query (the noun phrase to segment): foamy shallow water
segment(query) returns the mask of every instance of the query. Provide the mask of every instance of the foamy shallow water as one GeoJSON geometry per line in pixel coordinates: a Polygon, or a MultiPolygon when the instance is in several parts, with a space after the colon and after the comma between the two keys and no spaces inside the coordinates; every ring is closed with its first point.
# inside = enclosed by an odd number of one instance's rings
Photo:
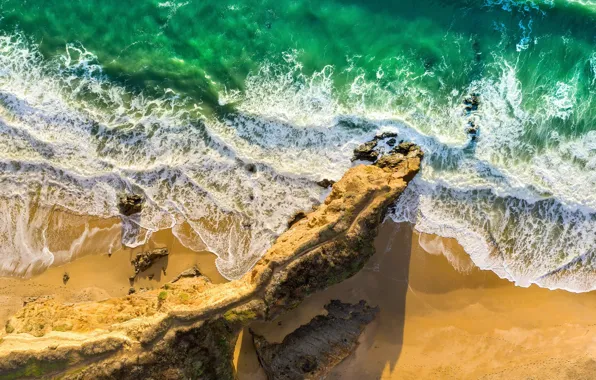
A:
{"type": "MultiPolygon", "coordinates": [[[[177,233],[187,248],[208,248],[218,255],[217,267],[224,276],[233,280],[249,270],[286,226],[287,219],[297,210],[306,210],[322,200],[326,192],[314,183],[324,178],[338,180],[349,167],[353,148],[381,131],[392,131],[422,146],[426,154],[422,172],[396,205],[391,218],[413,223],[419,231],[457,238],[477,265],[524,286],[533,284],[582,292],[596,287],[592,258],[596,253],[596,120],[594,95],[596,91],[596,48],[585,42],[584,36],[542,34],[554,16],[567,20],[568,5],[508,1],[479,4],[475,16],[494,20],[487,30],[476,28],[476,32],[493,33],[487,37],[430,29],[426,35],[437,45],[428,49],[413,24],[383,38],[401,44],[384,59],[352,54],[339,65],[337,57],[317,57],[319,64],[312,64],[309,53],[317,51],[319,45],[292,50],[281,31],[273,56],[252,58],[253,65],[237,87],[205,72],[196,84],[208,83],[207,97],[197,98],[193,90],[167,87],[168,81],[144,91],[112,76],[116,59],[129,59],[125,47],[112,62],[86,48],[87,44],[70,40],[55,56],[39,53],[43,47],[21,32],[6,32],[0,39],[0,215],[0,275],[27,276],[68,259],[68,254],[51,252],[47,227],[53,206],[104,218],[117,217],[117,196],[124,192],[142,192],[148,200],[140,217],[125,219],[121,242],[131,247],[145,243],[153,232],[189,223],[195,234],[177,233]],[[480,94],[481,108],[472,115],[466,114],[461,100],[472,91],[480,94]],[[478,140],[472,143],[464,130],[471,116],[481,128],[478,140]],[[412,40],[399,39],[400,33],[411,33],[412,40]],[[514,16],[510,25],[500,21],[514,16]],[[560,53],[572,58],[559,61],[560,53]]],[[[353,17],[376,26],[391,22],[367,8],[340,6],[335,13],[324,9],[315,17],[339,29],[353,17]]],[[[194,2],[159,3],[158,12],[167,11],[166,23],[158,26],[159,39],[195,6],[194,2]]],[[[181,55],[155,62],[156,71],[174,63],[181,72],[194,72],[192,59],[181,55]]],[[[354,38],[353,51],[369,48],[379,54],[384,50],[354,38]]],[[[225,17],[231,18],[247,9],[227,8],[225,17]]],[[[431,17],[431,6],[420,10],[422,16],[431,17]]],[[[332,45],[340,38],[320,36],[332,45]]],[[[287,15],[301,21],[302,14],[287,15]]]]}

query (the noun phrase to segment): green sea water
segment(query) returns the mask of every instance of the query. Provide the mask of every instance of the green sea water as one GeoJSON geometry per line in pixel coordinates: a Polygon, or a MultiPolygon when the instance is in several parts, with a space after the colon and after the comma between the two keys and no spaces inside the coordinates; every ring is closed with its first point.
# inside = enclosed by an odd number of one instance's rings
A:
{"type": "MultiPolygon", "coordinates": [[[[130,223],[150,232],[186,221],[218,256],[221,273],[233,279],[249,269],[281,230],[290,214],[318,202],[324,194],[313,183],[323,177],[338,179],[349,165],[352,148],[381,130],[391,130],[422,145],[427,154],[423,173],[396,207],[394,219],[412,221],[419,230],[457,238],[477,264],[523,285],[532,283],[581,291],[596,287],[592,258],[596,253],[596,5],[592,2],[488,0],[324,1],[127,1],[1,0],[0,29],[3,35],[0,89],[3,107],[4,187],[7,220],[0,236],[7,243],[2,272],[21,275],[56,262],[56,252],[48,252],[46,243],[21,222],[32,201],[105,217],[116,214],[113,198],[124,189],[142,190],[153,201],[141,220],[130,223]],[[462,107],[462,100],[470,93],[479,93],[481,108],[470,116],[462,107]],[[474,142],[465,131],[471,117],[480,129],[474,142]],[[13,241],[18,234],[34,241],[24,247],[13,241]],[[257,164],[258,174],[245,173],[245,163],[257,164]],[[88,207],[73,200],[88,193],[88,207]],[[32,198],[30,192],[41,188],[42,197],[32,198]],[[28,183],[26,192],[16,184],[28,183]]],[[[129,245],[141,243],[132,226],[122,239],[129,245]]]]}

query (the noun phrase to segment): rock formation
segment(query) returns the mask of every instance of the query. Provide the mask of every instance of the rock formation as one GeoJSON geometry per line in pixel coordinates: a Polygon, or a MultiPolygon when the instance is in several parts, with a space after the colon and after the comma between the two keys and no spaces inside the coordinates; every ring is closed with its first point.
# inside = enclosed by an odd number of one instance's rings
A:
{"type": "Polygon", "coordinates": [[[169,255],[168,248],[158,248],[150,251],[138,253],[134,259],[131,262],[135,269],[135,276],[144,271],[148,269],[158,260],[169,255]]]}
{"type": "Polygon", "coordinates": [[[372,308],[363,301],[354,305],[334,300],[324,307],[328,311],[328,315],[319,315],[284,338],[280,344],[271,344],[263,337],[253,333],[253,338],[259,359],[269,379],[284,380],[319,379],[324,378],[332,368],[353,352],[357,345],[357,341],[365,326],[371,322],[379,312],[379,308],[372,308]]]}
{"type": "Polygon", "coordinates": [[[98,302],[63,304],[52,298],[29,303],[8,321],[0,339],[0,380],[29,376],[59,377],[65,379],[178,379],[182,378],[233,379],[232,354],[237,336],[243,327],[256,320],[269,320],[296,306],[307,296],[354,275],[374,253],[373,242],[385,214],[420,168],[422,151],[412,144],[407,152],[389,154],[382,158],[382,164],[356,166],[347,171],[343,178],[334,185],[325,202],[282,234],[251,271],[238,280],[222,284],[213,284],[204,276],[182,278],[161,288],[98,302]]]}
{"type": "Polygon", "coordinates": [[[126,216],[129,216],[140,213],[142,211],[142,207],[144,200],[142,196],[135,194],[130,194],[128,195],[124,195],[120,196],[118,206],[121,213],[126,216]]]}

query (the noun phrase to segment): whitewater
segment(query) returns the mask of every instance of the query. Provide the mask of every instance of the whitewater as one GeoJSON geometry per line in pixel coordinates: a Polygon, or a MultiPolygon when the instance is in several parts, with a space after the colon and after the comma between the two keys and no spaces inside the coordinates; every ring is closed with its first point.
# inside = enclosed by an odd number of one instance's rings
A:
{"type": "MultiPolygon", "coordinates": [[[[596,50],[575,63],[570,81],[553,80],[550,86],[527,90],[519,77],[525,62],[495,53],[487,75],[479,75],[462,85],[431,93],[419,84],[438,75],[431,67],[421,74],[405,56],[396,56],[397,68],[390,84],[385,83],[390,68],[380,65],[371,79],[359,65],[361,57],[348,57],[348,66],[344,69],[329,65],[311,72],[305,70],[301,50],[287,50],[278,62],[264,61],[245,78],[243,89],[220,88],[215,106],[164,87],[159,95],[132,90],[110,79],[96,55],[79,43],[68,43],[56,58],[44,58],[35,43],[19,32],[0,36],[0,275],[26,277],[76,258],[77,243],[65,252],[52,252],[47,227],[56,210],[108,219],[118,217],[117,199],[121,193],[141,193],[148,199],[139,218],[122,218],[122,243],[130,247],[143,245],[155,231],[171,228],[185,246],[198,250],[206,247],[217,255],[216,266],[227,279],[236,279],[249,270],[287,225],[287,220],[297,211],[310,209],[328,194],[315,183],[323,179],[338,180],[351,165],[352,149],[382,132],[397,132],[400,139],[418,143],[426,154],[421,173],[398,201],[389,218],[412,223],[418,231],[456,238],[477,265],[525,287],[531,284],[580,292],[596,289],[596,126],[592,115],[596,88],[596,50]],[[467,113],[462,102],[470,93],[479,93],[479,110],[467,113]],[[575,134],[544,126],[571,122],[583,125],[575,134]],[[465,130],[471,119],[479,126],[479,137],[473,141],[465,130]],[[183,222],[191,226],[193,235],[182,231],[183,222]],[[527,97],[533,97],[532,107],[526,107],[527,97]]],[[[526,9],[517,33],[519,54],[524,54],[525,46],[539,43],[531,30],[536,14],[551,6],[526,9]]],[[[516,11],[509,1],[485,5],[516,11]]],[[[441,70],[459,71],[442,65],[441,70]]],[[[475,71],[473,64],[464,70],[475,71]]]]}

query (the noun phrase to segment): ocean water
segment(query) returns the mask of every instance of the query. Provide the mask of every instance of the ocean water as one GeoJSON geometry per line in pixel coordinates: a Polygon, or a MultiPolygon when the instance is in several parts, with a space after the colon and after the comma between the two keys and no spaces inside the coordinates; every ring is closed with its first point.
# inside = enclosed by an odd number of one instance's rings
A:
{"type": "Polygon", "coordinates": [[[292,213],[312,207],[327,195],[315,182],[324,178],[338,180],[351,165],[352,149],[381,131],[396,131],[402,139],[420,143],[426,154],[423,170],[394,208],[392,219],[412,222],[419,231],[457,238],[476,264],[524,287],[533,284],[582,292],[596,288],[596,2],[589,0],[419,0],[415,1],[309,0],[278,1],[146,0],[126,1],[0,0],[0,276],[29,276],[70,256],[50,251],[48,242],[56,232],[47,228],[54,209],[107,218],[117,216],[117,196],[124,192],[142,192],[148,200],[140,217],[123,220],[122,243],[133,247],[144,243],[153,232],[171,227],[188,248],[206,246],[218,255],[216,263],[222,275],[234,280],[250,269],[281,232],[292,213]],[[480,95],[479,111],[467,113],[461,101],[472,92],[480,95]],[[471,118],[480,128],[475,142],[465,131],[471,118]],[[186,221],[194,233],[180,226],[186,221]]]}

